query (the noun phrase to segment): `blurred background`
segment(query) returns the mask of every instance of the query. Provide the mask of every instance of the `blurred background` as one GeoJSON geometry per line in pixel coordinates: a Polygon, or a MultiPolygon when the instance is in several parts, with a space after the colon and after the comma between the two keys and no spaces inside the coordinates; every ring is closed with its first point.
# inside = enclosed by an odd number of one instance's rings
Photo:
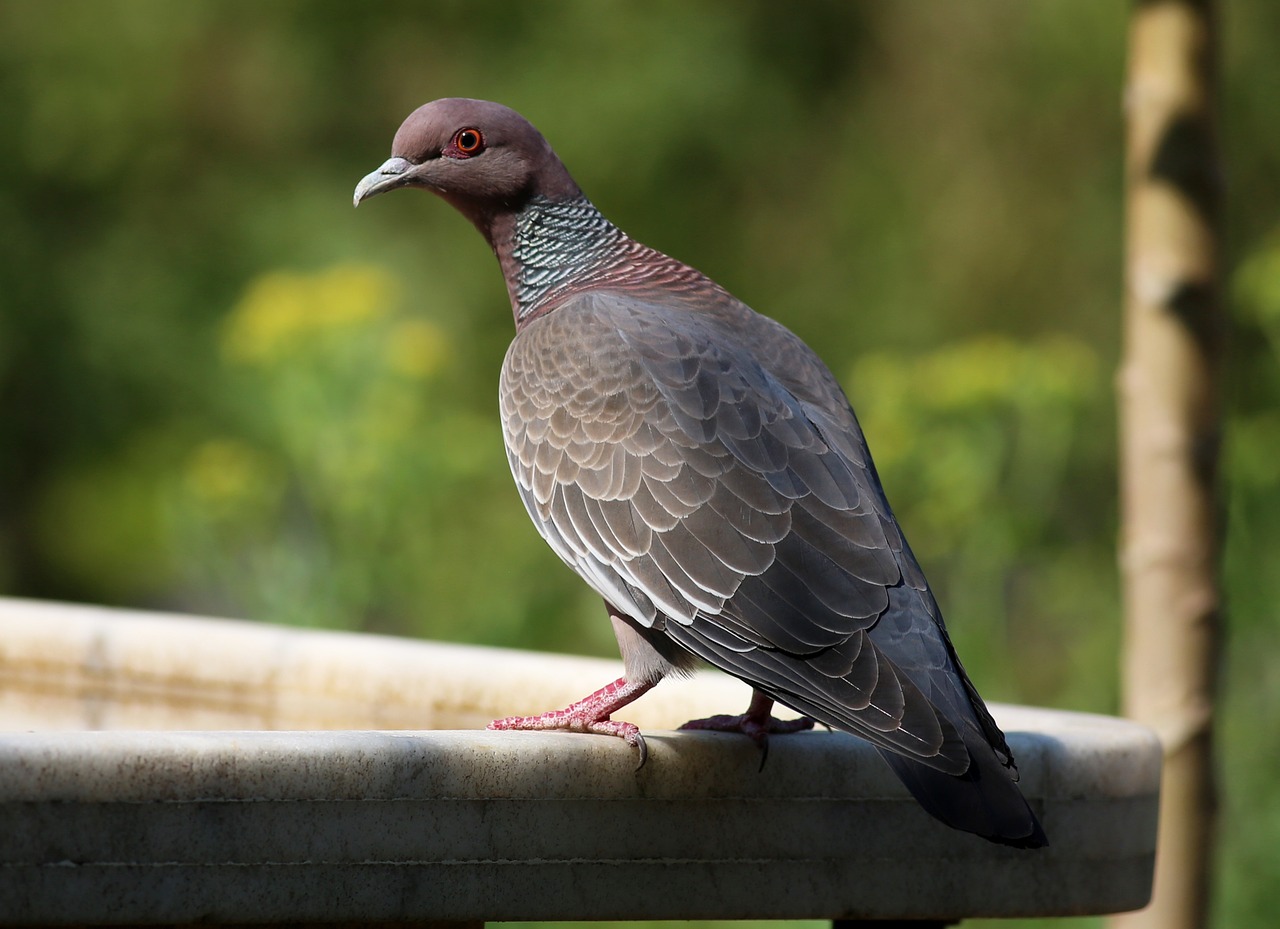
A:
{"type": "MultiPolygon", "coordinates": [[[[987,698],[1111,713],[1118,701],[1114,372],[1119,352],[1125,7],[1114,2],[941,4],[701,2],[512,4],[487,2],[0,2],[0,593],[611,656],[617,652],[598,600],[546,549],[523,513],[507,470],[496,413],[496,374],[513,329],[503,283],[483,240],[443,203],[413,192],[350,208],[353,185],[387,157],[394,129],[415,106],[439,96],[480,96],[513,105],[543,130],[597,206],[634,237],[693,264],[815,345],[852,396],[899,517],[936,588],[961,655],[987,698]]],[[[1222,137],[1227,159],[1233,337],[1225,462],[1229,635],[1223,670],[1221,854],[1214,915],[1221,926],[1271,928],[1280,909],[1280,653],[1276,653],[1280,508],[1280,4],[1223,3],[1222,137]]]]}

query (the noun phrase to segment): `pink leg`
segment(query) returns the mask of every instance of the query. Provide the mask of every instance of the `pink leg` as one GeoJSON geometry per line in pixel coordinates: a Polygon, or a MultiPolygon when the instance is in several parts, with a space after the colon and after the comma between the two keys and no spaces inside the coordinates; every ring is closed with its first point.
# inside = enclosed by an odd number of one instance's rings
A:
{"type": "Polygon", "coordinates": [[[681,726],[681,730],[740,732],[750,737],[762,750],[761,768],[767,755],[768,747],[768,735],[773,734],[785,734],[812,729],[815,723],[813,719],[806,717],[790,720],[780,720],[770,715],[774,700],[759,690],[755,690],[747,712],[740,715],[721,715],[690,721],[681,726]]]}
{"type": "Polygon", "coordinates": [[[638,727],[631,723],[609,719],[611,714],[630,703],[653,687],[655,682],[629,682],[624,676],[563,709],[550,711],[537,716],[514,716],[496,720],[486,727],[491,730],[565,730],[608,735],[619,737],[638,750],[642,767],[647,757],[647,749],[638,727]]]}

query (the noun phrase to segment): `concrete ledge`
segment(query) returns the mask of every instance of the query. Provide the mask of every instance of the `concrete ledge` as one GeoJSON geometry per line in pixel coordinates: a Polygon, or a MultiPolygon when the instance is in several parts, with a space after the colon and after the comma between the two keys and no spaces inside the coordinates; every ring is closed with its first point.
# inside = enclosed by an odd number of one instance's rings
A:
{"type": "MultiPolygon", "coordinates": [[[[481,729],[493,718],[563,706],[621,675],[619,661],[335,632],[296,629],[251,622],[4,598],[0,598],[0,730],[29,728],[98,729],[481,729]]],[[[644,728],[672,728],[692,717],[746,708],[751,690],[734,679],[710,671],[692,680],[668,680],[629,709],[629,718],[644,728]]]]}
{"type": "MultiPolygon", "coordinates": [[[[1143,906],[1151,889],[1160,748],[1147,729],[1106,717],[995,706],[1021,764],[1024,788],[1054,844],[1039,853],[1010,850],[946,828],[922,812],[868,745],[843,734],[819,732],[775,739],[764,771],[750,742],[726,734],[649,731],[650,761],[637,773],[633,753],[617,740],[572,734],[465,731],[53,731],[0,733],[0,921],[11,924],[362,923],[446,920],[829,917],[894,919],[1103,913],[1143,906]]],[[[277,671],[254,692],[224,686],[228,705],[282,705],[268,695],[306,692],[278,686],[298,668],[294,681],[332,681],[335,692],[316,685],[315,700],[325,708],[395,687],[413,690],[404,661],[462,688],[452,700],[433,690],[441,716],[465,706],[482,716],[544,708],[561,687],[575,697],[615,672],[615,663],[463,648],[478,664],[463,662],[454,647],[10,602],[0,604],[0,698],[7,725],[44,729],[34,683],[49,698],[58,726],[73,725],[68,706],[95,706],[113,720],[123,706],[157,704],[171,682],[186,675],[188,703],[199,717],[204,680],[213,691],[217,633],[226,634],[228,664],[251,676],[273,662],[277,671]],[[501,680],[530,681],[531,691],[501,696],[501,680]],[[148,700],[123,685],[129,676],[152,683],[148,700]]],[[[735,692],[736,681],[683,683],[690,705],[646,711],[686,717],[735,692]]]]}

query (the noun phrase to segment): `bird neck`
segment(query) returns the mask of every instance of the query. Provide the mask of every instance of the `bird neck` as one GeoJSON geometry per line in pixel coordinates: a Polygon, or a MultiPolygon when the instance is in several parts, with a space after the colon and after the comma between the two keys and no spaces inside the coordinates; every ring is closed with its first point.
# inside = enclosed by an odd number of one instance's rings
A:
{"type": "Polygon", "coordinates": [[[536,194],[517,211],[495,219],[488,236],[503,270],[518,328],[547,311],[567,295],[604,278],[626,261],[627,252],[640,247],[611,223],[583,196],[554,200],[536,194]]]}

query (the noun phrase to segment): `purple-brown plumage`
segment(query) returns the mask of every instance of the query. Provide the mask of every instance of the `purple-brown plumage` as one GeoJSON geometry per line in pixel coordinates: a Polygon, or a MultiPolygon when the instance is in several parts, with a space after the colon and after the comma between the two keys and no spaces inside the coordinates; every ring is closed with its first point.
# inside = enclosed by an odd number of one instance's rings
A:
{"type": "Polygon", "coordinates": [[[770,732],[793,731],[817,721],[869,739],[928,811],[954,827],[1021,848],[1045,845],[1045,834],[1016,786],[1016,769],[1005,740],[956,657],[932,594],[890,510],[853,411],[830,370],[784,326],[756,313],[701,273],[624,235],[588,201],[537,129],[507,107],[483,101],[446,98],[420,107],[400,126],[388,162],[359,182],[354,202],[397,187],[420,186],[446,199],[475,225],[499,257],[518,329],[501,371],[501,412],[508,457],[520,495],[534,523],[555,552],[604,598],[624,662],[626,676],[562,711],[496,721],[494,728],[562,728],[620,736],[644,752],[639,730],[611,715],[669,675],[705,660],[752,684],[756,694],[746,715],[691,722],[692,728],[734,728],[763,743],[770,732]],[[780,723],[769,715],[775,699],[806,715],[804,723],[780,723]]]}

